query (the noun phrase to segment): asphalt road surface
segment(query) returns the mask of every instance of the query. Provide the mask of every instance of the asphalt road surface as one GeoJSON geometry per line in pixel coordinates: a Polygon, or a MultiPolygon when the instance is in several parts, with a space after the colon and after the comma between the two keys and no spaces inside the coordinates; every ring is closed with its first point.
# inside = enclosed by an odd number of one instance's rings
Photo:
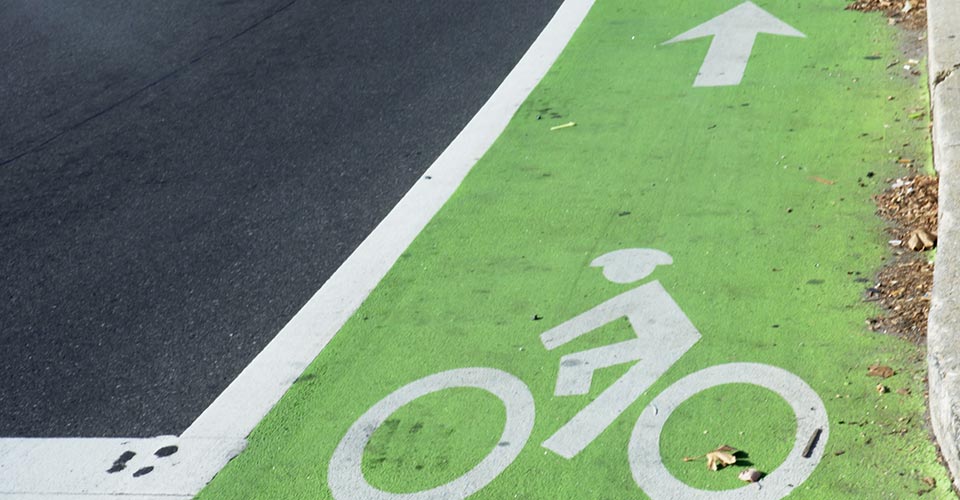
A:
{"type": "Polygon", "coordinates": [[[190,424],[297,311],[402,196],[496,88],[559,6],[560,0],[243,1],[8,0],[0,4],[0,354],[0,437],[94,437],[178,434],[190,424]]]}

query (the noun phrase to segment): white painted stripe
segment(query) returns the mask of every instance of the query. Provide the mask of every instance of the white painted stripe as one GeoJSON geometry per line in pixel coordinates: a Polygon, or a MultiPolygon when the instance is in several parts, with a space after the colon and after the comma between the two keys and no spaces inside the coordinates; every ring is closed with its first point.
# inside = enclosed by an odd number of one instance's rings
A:
{"type": "Polygon", "coordinates": [[[167,495],[192,496],[242,449],[246,437],[354,313],[403,252],[459,186],[467,173],[500,135],[520,105],[548,71],[592,6],[595,0],[566,0],[520,61],[476,115],[388,215],[274,339],[181,436],[143,439],[0,439],[0,496],[36,494],[53,499],[60,495],[167,495]],[[104,471],[125,450],[136,450],[139,464],[157,464],[154,471],[137,479],[130,475],[135,466],[111,475],[104,471]],[[162,460],[152,456],[156,448],[175,442],[180,448],[177,454],[162,460]]]}
{"type": "Polygon", "coordinates": [[[121,500],[191,500],[195,495],[115,495],[111,494],[103,495],[81,495],[70,493],[63,494],[49,493],[42,493],[38,494],[16,494],[16,500],[121,500]]]}

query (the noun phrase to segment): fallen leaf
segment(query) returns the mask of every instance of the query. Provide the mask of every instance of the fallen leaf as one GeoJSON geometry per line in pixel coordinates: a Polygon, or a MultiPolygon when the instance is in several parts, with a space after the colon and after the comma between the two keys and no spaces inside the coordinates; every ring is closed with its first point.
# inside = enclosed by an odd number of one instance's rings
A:
{"type": "Polygon", "coordinates": [[[881,395],[886,393],[890,390],[887,387],[882,384],[878,384],[876,387],[876,391],[881,395]]]}
{"type": "Polygon", "coordinates": [[[932,248],[936,245],[937,236],[930,233],[923,229],[920,229],[914,232],[918,237],[920,241],[923,245],[924,250],[932,248]]]}
{"type": "Polygon", "coordinates": [[[703,458],[707,458],[707,467],[712,470],[718,470],[728,465],[734,465],[738,458],[733,454],[739,450],[727,445],[722,445],[714,450],[704,455],[692,457],[685,456],[682,461],[686,462],[695,461],[703,458]]]}
{"type": "Polygon", "coordinates": [[[737,459],[732,453],[725,451],[714,451],[706,454],[708,469],[716,471],[728,465],[732,465],[736,463],[737,459]]]}
{"type": "Polygon", "coordinates": [[[888,378],[894,375],[895,371],[891,367],[877,364],[878,365],[871,365],[868,369],[867,376],[875,376],[883,378],[888,378]]]}
{"type": "Polygon", "coordinates": [[[924,477],[920,480],[931,488],[935,488],[937,483],[935,478],[927,476],[928,477],[924,477]]]}
{"type": "Polygon", "coordinates": [[[923,245],[920,240],[916,232],[913,232],[909,237],[907,246],[912,250],[919,251],[923,250],[923,245]]]}

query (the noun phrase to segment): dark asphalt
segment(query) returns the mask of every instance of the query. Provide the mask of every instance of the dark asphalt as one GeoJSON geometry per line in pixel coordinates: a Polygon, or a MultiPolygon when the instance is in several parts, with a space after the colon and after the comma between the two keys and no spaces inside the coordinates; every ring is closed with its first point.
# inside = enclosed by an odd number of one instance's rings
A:
{"type": "Polygon", "coordinates": [[[272,338],[384,216],[488,98],[556,10],[561,0],[251,1],[6,0],[0,3],[0,358],[0,437],[146,436],[181,433],[272,338]]]}

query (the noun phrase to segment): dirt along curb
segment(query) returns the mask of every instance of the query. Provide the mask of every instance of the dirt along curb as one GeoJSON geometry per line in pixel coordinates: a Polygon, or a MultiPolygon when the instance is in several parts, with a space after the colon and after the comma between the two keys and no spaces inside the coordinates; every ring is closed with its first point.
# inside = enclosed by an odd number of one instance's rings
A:
{"type": "Polygon", "coordinates": [[[938,245],[927,337],[929,371],[929,395],[931,422],[943,456],[951,472],[955,488],[960,488],[960,381],[960,71],[960,3],[955,0],[927,0],[928,28],[929,76],[933,126],[934,163],[939,175],[939,224],[938,245]]]}

